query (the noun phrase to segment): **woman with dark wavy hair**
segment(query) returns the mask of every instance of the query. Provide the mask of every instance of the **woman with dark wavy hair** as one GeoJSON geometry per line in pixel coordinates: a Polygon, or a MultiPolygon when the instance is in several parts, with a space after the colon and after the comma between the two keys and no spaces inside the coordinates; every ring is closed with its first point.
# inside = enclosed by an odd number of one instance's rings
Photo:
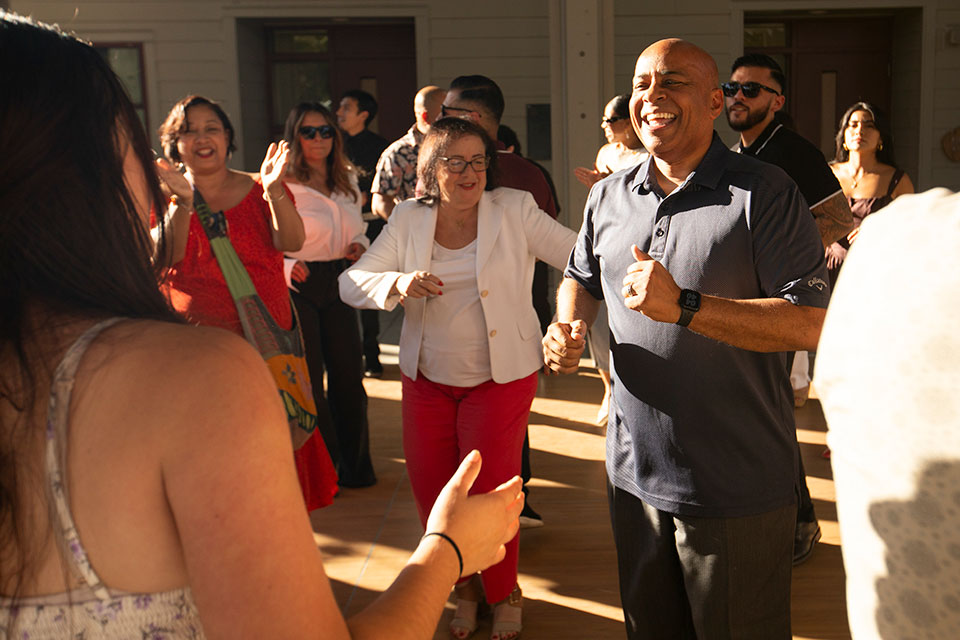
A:
{"type": "Polygon", "coordinates": [[[892,149],[892,137],[884,114],[868,102],[857,102],[848,108],[841,119],[836,138],[835,161],[830,165],[842,187],[854,217],[854,228],[846,237],[826,248],[826,256],[831,282],[834,283],[851,244],[855,239],[864,218],[884,207],[898,196],[914,192],[914,187],[908,175],[894,164],[892,149]]]}
{"type": "Polygon", "coordinates": [[[173,305],[193,322],[226,328],[243,335],[240,319],[227,285],[199,219],[193,212],[194,191],[198,190],[213,212],[224,212],[230,241],[274,320],[284,329],[291,328],[293,321],[289,297],[283,278],[283,252],[299,250],[304,240],[303,223],[283,184],[289,150],[286,142],[270,144],[259,174],[250,174],[230,169],[226,164],[235,147],[235,134],[231,122],[220,105],[202,96],[190,95],[175,104],[158,131],[166,160],[159,163],[162,181],[173,195],[163,223],[172,239],[170,249],[157,260],[170,268],[166,283],[173,305]],[[183,176],[173,165],[183,168],[183,176]]]}
{"type": "MultiPolygon", "coordinates": [[[[398,204],[380,236],[356,264],[340,276],[340,293],[345,302],[357,307],[391,309],[401,302],[405,305],[399,355],[402,378],[403,446],[413,493],[423,524],[441,489],[470,450],[479,449],[486,464],[475,488],[481,492],[520,472],[521,451],[542,357],[540,325],[530,296],[536,258],[563,269],[577,236],[538,208],[530,192],[496,187],[496,147],[481,127],[464,119],[448,117],[435,121],[421,143],[418,160],[418,173],[424,196],[398,204]]],[[[516,639],[521,630],[521,593],[517,581],[518,539],[509,542],[505,560],[476,576],[465,575],[457,587],[457,609],[449,629],[455,638],[465,638],[476,630],[480,597],[494,606],[492,640],[516,639]]]]}
{"type": "Polygon", "coordinates": [[[285,179],[304,224],[306,239],[301,250],[286,253],[285,266],[292,299],[298,311],[322,437],[337,469],[340,487],[369,487],[377,482],[370,453],[366,394],[363,385],[362,349],[356,311],[341,301],[337,286],[338,275],[360,257],[369,245],[362,216],[356,172],[344,154],[342,138],[333,115],[319,102],[303,102],[291,110],[286,121],[284,138],[291,150],[291,162],[285,179]],[[324,394],[323,383],[325,372],[329,393],[324,394]]]}
{"type": "MultiPolygon", "coordinates": [[[[248,343],[229,331],[185,325],[158,289],[148,225],[151,210],[165,206],[145,132],[117,77],[91,46],[51,28],[0,10],[0,67],[13,90],[0,93],[0,633],[9,638],[83,638],[325,637],[334,639],[383,637],[384,630],[398,630],[394,637],[429,639],[456,578],[490,565],[504,555],[503,543],[514,535],[522,502],[519,477],[490,495],[466,497],[481,460],[473,453],[445,489],[429,521],[431,535],[422,539],[399,580],[374,603],[345,622],[338,608],[311,533],[290,455],[290,435],[279,396],[261,357],[248,343]]],[[[170,248],[161,228],[159,255],[170,248]]]]}

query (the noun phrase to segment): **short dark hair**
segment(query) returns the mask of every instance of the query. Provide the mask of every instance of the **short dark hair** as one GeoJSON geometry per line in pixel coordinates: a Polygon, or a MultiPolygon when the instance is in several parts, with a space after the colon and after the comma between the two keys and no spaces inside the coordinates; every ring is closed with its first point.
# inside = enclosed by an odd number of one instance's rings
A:
{"type": "Polygon", "coordinates": [[[773,80],[780,85],[780,93],[785,95],[787,87],[786,82],[786,77],[782,68],[773,58],[765,54],[755,53],[743,55],[736,59],[731,67],[731,74],[741,67],[757,67],[769,69],[773,80]]]}
{"type": "Polygon", "coordinates": [[[423,194],[417,200],[431,205],[439,202],[440,194],[437,176],[437,168],[440,157],[445,155],[451,143],[468,136],[474,136],[482,140],[489,163],[487,170],[485,190],[489,191],[497,187],[498,155],[496,145],[483,128],[471,121],[455,117],[443,117],[433,123],[421,143],[417,164],[417,175],[423,186],[423,194]]]}
{"type": "Polygon", "coordinates": [[[227,135],[228,142],[227,153],[231,154],[236,150],[234,129],[226,113],[218,103],[202,96],[196,95],[189,95],[175,104],[160,127],[158,133],[164,154],[172,161],[180,162],[181,158],[177,146],[180,135],[186,132],[188,110],[195,106],[205,106],[214,111],[220,121],[227,135]]]}
{"type": "Polygon", "coordinates": [[[358,113],[366,111],[368,115],[364,123],[364,127],[367,127],[371,121],[375,118],[378,112],[378,104],[373,95],[365,91],[358,89],[354,89],[344,93],[342,98],[352,98],[357,102],[358,108],[358,113]]]}
{"type": "Polygon", "coordinates": [[[608,105],[613,105],[613,111],[615,116],[623,118],[629,119],[630,115],[629,110],[630,94],[620,94],[612,98],[608,103],[608,105]]]}
{"type": "Polygon", "coordinates": [[[461,99],[475,102],[483,106],[498,124],[502,118],[505,107],[505,103],[502,91],[492,79],[482,75],[466,75],[457,77],[450,83],[450,90],[457,90],[461,99]]]}
{"type": "Polygon", "coordinates": [[[835,139],[835,162],[844,162],[849,161],[849,151],[844,148],[844,133],[853,114],[858,111],[866,111],[874,117],[874,126],[877,128],[882,146],[876,153],[877,160],[883,163],[895,166],[893,151],[893,140],[889,123],[884,112],[871,103],[861,101],[853,104],[846,110],[840,120],[839,127],[835,139]]]}

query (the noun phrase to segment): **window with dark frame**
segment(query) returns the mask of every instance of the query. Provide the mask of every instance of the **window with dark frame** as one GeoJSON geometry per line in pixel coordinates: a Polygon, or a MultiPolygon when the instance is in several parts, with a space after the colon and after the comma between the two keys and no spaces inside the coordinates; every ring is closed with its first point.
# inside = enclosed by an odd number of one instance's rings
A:
{"type": "Polygon", "coordinates": [[[304,101],[318,101],[328,108],[333,107],[330,86],[330,66],[331,58],[329,29],[321,27],[276,27],[268,30],[267,45],[267,63],[268,85],[271,89],[270,110],[270,127],[272,135],[281,136],[286,117],[292,106],[304,101]]]}
{"type": "Polygon", "coordinates": [[[142,43],[130,42],[121,43],[97,43],[93,45],[95,50],[100,54],[120,79],[146,130],[150,131],[146,102],[147,102],[142,43]]]}

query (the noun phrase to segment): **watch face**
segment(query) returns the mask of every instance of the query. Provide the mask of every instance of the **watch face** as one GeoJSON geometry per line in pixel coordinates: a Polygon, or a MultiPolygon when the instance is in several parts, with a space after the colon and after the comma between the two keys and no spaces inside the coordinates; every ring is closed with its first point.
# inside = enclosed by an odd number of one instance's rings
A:
{"type": "Polygon", "coordinates": [[[696,292],[687,290],[683,292],[682,301],[681,306],[691,309],[698,309],[699,305],[699,296],[696,292]]]}

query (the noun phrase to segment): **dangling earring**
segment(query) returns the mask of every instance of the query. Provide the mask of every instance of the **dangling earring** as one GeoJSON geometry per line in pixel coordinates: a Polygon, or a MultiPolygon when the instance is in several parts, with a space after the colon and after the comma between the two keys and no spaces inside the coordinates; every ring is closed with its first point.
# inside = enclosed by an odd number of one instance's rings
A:
{"type": "Polygon", "coordinates": [[[842,146],[845,151],[849,151],[849,149],[846,143],[844,142],[842,146]]]}
{"type": "Polygon", "coordinates": [[[879,141],[877,149],[878,152],[882,150],[883,148],[883,144],[882,140],[880,141],[879,141]]]}

